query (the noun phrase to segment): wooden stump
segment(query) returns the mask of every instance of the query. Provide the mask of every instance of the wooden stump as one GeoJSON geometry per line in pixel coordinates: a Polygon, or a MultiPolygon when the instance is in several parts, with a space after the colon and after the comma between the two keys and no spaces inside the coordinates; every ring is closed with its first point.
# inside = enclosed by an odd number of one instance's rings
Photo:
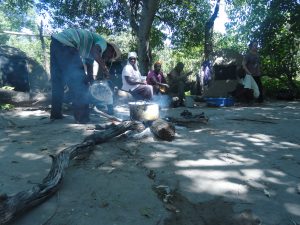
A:
{"type": "Polygon", "coordinates": [[[164,140],[171,141],[175,138],[175,127],[173,124],[161,119],[158,119],[153,122],[150,128],[153,134],[157,137],[164,140]]]}

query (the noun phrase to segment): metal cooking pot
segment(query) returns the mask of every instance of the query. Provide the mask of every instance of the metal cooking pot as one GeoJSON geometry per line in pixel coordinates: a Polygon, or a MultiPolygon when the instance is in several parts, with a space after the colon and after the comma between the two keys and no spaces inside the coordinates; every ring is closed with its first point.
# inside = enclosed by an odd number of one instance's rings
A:
{"type": "Polygon", "coordinates": [[[130,116],[131,120],[145,121],[153,121],[159,118],[159,105],[155,103],[151,103],[143,101],[139,101],[135,102],[129,102],[129,103],[130,116]]]}

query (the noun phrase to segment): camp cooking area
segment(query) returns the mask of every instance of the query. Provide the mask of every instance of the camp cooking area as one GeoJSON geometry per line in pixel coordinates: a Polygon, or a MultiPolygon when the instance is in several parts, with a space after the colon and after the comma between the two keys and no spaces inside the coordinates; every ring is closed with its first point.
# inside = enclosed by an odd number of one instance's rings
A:
{"type": "Polygon", "coordinates": [[[0,119],[0,145],[1,171],[0,188],[1,192],[0,205],[0,221],[15,225],[52,224],[111,224],[130,225],[135,224],[164,225],[215,225],[219,224],[258,225],[293,225],[300,224],[300,156],[299,147],[300,103],[295,101],[266,101],[265,103],[248,107],[239,106],[221,107],[212,107],[203,102],[195,102],[191,108],[184,107],[168,108],[143,102],[121,102],[115,106],[115,116],[110,116],[92,109],[91,120],[88,124],[76,124],[73,119],[72,112],[65,107],[66,117],[62,120],[49,121],[49,105],[41,103],[20,106],[8,111],[2,111],[0,119]],[[148,110],[153,111],[149,120],[145,119],[148,115],[148,110]],[[143,124],[137,120],[146,120],[143,124]]]}

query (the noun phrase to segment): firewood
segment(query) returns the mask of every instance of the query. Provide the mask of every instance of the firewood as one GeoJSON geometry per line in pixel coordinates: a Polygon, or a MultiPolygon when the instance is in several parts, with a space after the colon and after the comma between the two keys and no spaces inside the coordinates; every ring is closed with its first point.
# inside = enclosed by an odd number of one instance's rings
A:
{"type": "Polygon", "coordinates": [[[11,195],[4,194],[0,194],[0,224],[6,224],[8,223],[17,217],[22,213],[27,211],[33,207],[43,202],[57,191],[62,183],[63,178],[65,173],[65,169],[68,167],[71,160],[78,156],[91,152],[93,149],[92,147],[97,144],[103,143],[123,133],[128,130],[141,130],[143,126],[142,127],[140,122],[132,121],[124,121],[117,125],[111,126],[107,129],[105,131],[97,132],[85,138],[83,142],[79,144],[71,146],[65,149],[56,155],[49,156],[52,158],[52,163],[51,168],[48,174],[41,183],[34,186],[30,190],[21,191],[15,194],[11,195]]]}
{"type": "Polygon", "coordinates": [[[164,140],[171,141],[175,138],[175,127],[173,124],[162,119],[158,119],[153,122],[150,128],[153,134],[157,137],[164,140]]]}

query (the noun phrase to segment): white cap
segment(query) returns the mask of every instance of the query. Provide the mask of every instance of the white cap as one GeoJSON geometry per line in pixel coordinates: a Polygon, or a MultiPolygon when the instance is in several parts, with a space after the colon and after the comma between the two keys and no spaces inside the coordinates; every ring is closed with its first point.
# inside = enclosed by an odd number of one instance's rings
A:
{"type": "Polygon", "coordinates": [[[129,52],[128,55],[128,59],[131,58],[137,58],[137,53],[135,52],[129,52]]]}

